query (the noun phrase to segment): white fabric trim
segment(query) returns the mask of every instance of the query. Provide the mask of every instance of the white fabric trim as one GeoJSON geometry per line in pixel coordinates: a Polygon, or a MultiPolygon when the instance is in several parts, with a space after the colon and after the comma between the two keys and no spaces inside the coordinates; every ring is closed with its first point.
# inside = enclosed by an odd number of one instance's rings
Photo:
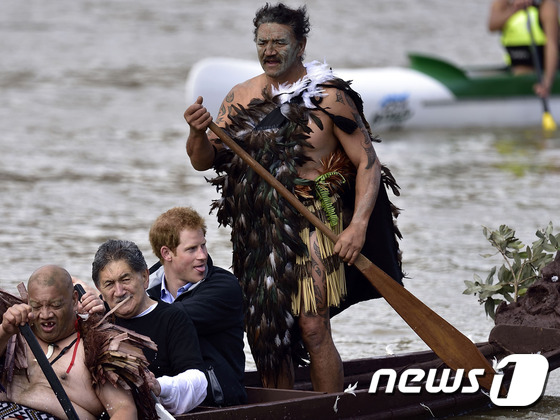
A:
{"type": "Polygon", "coordinates": [[[140,318],[148,314],[154,310],[157,306],[158,303],[156,302],[147,308],[146,310],[139,314],[133,317],[134,318],[140,318]]]}
{"type": "Polygon", "coordinates": [[[172,414],[176,415],[186,413],[201,404],[206,397],[207,393],[207,387],[208,383],[205,374],[197,369],[190,369],[172,377],[168,376],[164,376],[157,378],[161,388],[159,399],[162,405],[172,414]]]}
{"type": "Polygon", "coordinates": [[[288,102],[293,98],[301,95],[305,106],[310,109],[315,109],[315,105],[311,102],[311,98],[318,97],[324,97],[327,95],[324,89],[318,86],[318,85],[333,79],[334,75],[332,70],[326,62],[320,62],[316,60],[305,64],[307,74],[297,81],[292,84],[282,84],[276,89],[273,85],[271,90],[273,98],[279,95],[280,104],[288,102]]]}

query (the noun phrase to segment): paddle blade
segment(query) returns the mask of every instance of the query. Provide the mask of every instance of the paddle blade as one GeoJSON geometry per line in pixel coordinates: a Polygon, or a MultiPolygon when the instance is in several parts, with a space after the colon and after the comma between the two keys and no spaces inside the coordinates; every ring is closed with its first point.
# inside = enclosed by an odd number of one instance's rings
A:
{"type": "Polygon", "coordinates": [[[542,125],[544,130],[547,131],[555,131],[557,128],[556,124],[552,116],[549,112],[544,112],[543,114],[542,121],[542,125]]]}
{"type": "Polygon", "coordinates": [[[467,373],[474,369],[484,369],[485,375],[476,378],[484,389],[490,390],[495,372],[489,361],[484,357],[475,344],[408,291],[361,254],[360,254],[355,264],[370,282],[401,317],[413,330],[441,359],[445,363],[454,370],[461,368],[467,373]]]}

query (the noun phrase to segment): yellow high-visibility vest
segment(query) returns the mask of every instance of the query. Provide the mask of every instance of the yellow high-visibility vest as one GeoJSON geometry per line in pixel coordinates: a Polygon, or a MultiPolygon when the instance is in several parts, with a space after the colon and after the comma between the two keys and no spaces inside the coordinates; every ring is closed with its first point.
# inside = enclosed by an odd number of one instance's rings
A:
{"type": "Polygon", "coordinates": [[[546,36],[540,25],[539,18],[539,9],[534,6],[527,7],[527,12],[524,10],[520,10],[513,14],[507,21],[502,30],[501,41],[504,47],[525,46],[531,46],[531,35],[529,32],[527,24],[527,18],[529,15],[532,33],[535,44],[542,46],[546,44],[546,36]]]}

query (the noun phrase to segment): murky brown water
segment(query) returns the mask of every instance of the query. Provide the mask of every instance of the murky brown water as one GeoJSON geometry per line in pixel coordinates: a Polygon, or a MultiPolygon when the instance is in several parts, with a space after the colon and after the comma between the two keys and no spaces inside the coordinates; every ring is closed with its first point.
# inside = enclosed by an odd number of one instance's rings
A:
{"type": "MultiPolygon", "coordinates": [[[[210,251],[217,263],[228,268],[230,261],[229,231],[218,228],[212,215],[208,215],[209,204],[217,195],[200,174],[192,169],[183,150],[188,126],[181,117],[184,110],[184,82],[190,66],[200,58],[219,55],[253,58],[252,16],[262,2],[246,1],[239,5],[224,1],[203,2],[172,0],[75,1],[3,0],[0,6],[0,221],[0,246],[4,268],[0,279],[2,288],[12,290],[41,264],[54,263],[65,266],[73,275],[89,279],[92,257],[99,244],[112,236],[137,242],[149,262],[154,262],[147,235],[150,224],[160,213],[175,205],[191,205],[208,217],[210,251]]],[[[492,251],[482,235],[482,226],[497,227],[502,223],[515,227],[521,240],[532,242],[536,230],[553,221],[559,230],[560,135],[544,138],[539,129],[515,130],[401,132],[383,133],[383,143],[376,147],[380,158],[391,167],[402,188],[402,196],[394,201],[404,210],[398,222],[405,237],[403,247],[408,289],[474,341],[484,341],[492,325],[474,297],[462,295],[464,280],[471,280],[474,272],[485,274],[494,263],[479,256],[492,251]]],[[[406,51],[433,52],[459,64],[496,64],[502,59],[497,37],[485,31],[488,1],[462,2],[457,13],[446,0],[379,2],[316,0],[307,2],[313,27],[307,50],[307,59],[325,59],[334,67],[406,65],[406,51]]],[[[344,359],[384,354],[387,346],[396,353],[424,349],[424,345],[385,302],[380,300],[357,306],[334,319],[334,337],[344,359]]],[[[539,418],[559,411],[558,399],[551,398],[537,411],[520,418],[539,418]]],[[[552,378],[546,393],[559,396],[560,387],[552,378]]]]}

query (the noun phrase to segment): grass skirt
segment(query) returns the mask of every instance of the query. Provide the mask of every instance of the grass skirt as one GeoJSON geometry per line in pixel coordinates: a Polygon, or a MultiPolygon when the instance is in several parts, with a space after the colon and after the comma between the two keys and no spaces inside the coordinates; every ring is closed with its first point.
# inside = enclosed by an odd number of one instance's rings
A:
{"type": "MultiPolygon", "coordinates": [[[[292,297],[292,312],[295,317],[303,313],[317,314],[317,308],[314,284],[312,276],[312,268],[310,236],[312,232],[316,231],[317,239],[319,246],[320,256],[325,268],[326,280],[326,307],[339,306],[341,301],[346,295],[346,285],[343,261],[334,253],[334,245],[330,239],[312,225],[308,224],[298,233],[310,252],[296,257],[296,275],[298,279],[298,290],[292,297]]],[[[321,202],[317,199],[307,199],[304,203],[308,210],[326,224],[329,225],[326,214],[322,207],[321,202]]],[[[338,215],[338,222],[332,230],[337,236],[343,231],[342,220],[342,211],[339,198],[336,194],[330,199],[338,215]]]]}

